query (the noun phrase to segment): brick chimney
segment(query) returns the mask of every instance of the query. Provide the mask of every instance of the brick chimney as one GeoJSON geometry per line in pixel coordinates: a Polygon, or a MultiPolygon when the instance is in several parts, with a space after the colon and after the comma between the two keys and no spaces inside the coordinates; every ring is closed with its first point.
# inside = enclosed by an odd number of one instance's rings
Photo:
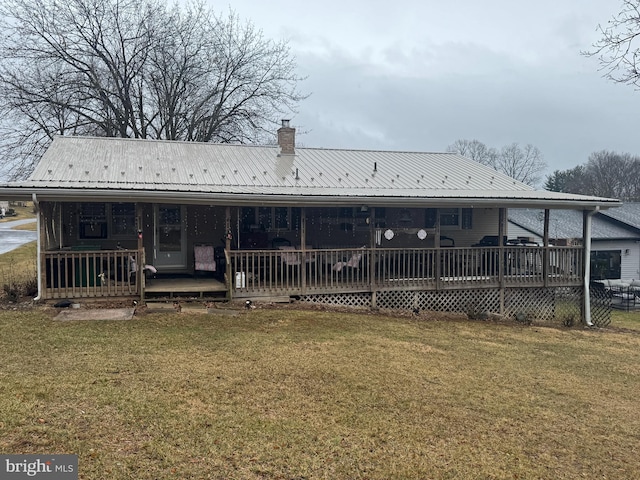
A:
{"type": "Polygon", "coordinates": [[[277,130],[278,138],[278,144],[281,149],[281,154],[286,155],[295,155],[295,128],[289,127],[290,120],[283,119],[281,128],[277,130]]]}

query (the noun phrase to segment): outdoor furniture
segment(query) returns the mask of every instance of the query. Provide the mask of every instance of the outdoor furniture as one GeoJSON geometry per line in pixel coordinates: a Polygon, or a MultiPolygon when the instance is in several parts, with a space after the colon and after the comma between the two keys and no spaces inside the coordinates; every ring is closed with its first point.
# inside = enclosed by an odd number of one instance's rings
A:
{"type": "Polygon", "coordinates": [[[273,238],[271,242],[272,246],[273,249],[277,249],[281,247],[287,247],[291,246],[291,242],[289,239],[282,237],[275,237],[277,238],[273,238]]]}
{"type": "Polygon", "coordinates": [[[355,269],[359,268],[360,261],[362,257],[362,253],[354,253],[349,260],[345,261],[338,261],[333,265],[332,270],[336,272],[340,272],[346,268],[351,268],[355,269]]]}
{"type": "Polygon", "coordinates": [[[301,264],[301,256],[300,252],[294,251],[294,247],[290,246],[280,246],[278,250],[281,250],[280,257],[282,262],[288,266],[296,266],[301,264]]]}
{"type": "Polygon", "coordinates": [[[595,281],[602,285],[605,291],[610,295],[613,307],[622,308],[629,310],[638,306],[640,306],[640,280],[630,279],[604,279],[595,281]]]}
{"type": "Polygon", "coordinates": [[[194,245],[195,271],[205,271],[216,272],[216,264],[214,252],[214,247],[211,245],[194,245]]]}

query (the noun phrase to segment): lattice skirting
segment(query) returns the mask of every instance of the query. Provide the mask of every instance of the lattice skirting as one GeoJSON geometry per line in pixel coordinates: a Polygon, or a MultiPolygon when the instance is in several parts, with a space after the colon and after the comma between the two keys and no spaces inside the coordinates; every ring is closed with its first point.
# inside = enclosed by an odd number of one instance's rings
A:
{"type": "MultiPolygon", "coordinates": [[[[398,310],[420,310],[464,313],[477,312],[500,313],[500,291],[496,289],[475,289],[471,290],[423,291],[389,291],[377,292],[375,296],[376,306],[381,309],[398,310]]],[[[517,316],[542,321],[558,321],[568,326],[579,324],[582,320],[582,289],[578,287],[564,287],[560,288],[514,288],[505,290],[503,315],[513,318],[517,316]]],[[[300,302],[338,306],[371,307],[374,296],[370,293],[343,293],[339,294],[306,295],[301,297],[300,302]]],[[[592,322],[599,326],[607,326],[610,321],[610,306],[603,300],[592,296],[592,322]]]]}

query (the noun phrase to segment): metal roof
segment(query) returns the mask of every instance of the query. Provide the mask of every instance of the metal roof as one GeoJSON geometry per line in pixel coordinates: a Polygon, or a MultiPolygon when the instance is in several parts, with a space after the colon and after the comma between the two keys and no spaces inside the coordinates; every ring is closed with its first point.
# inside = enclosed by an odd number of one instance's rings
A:
{"type": "Polygon", "coordinates": [[[280,155],[279,147],[113,138],[59,136],[55,138],[28,180],[0,186],[0,195],[22,190],[57,197],[127,195],[141,199],[158,199],[169,194],[177,200],[212,198],[229,202],[238,200],[281,201],[310,203],[326,201],[367,201],[372,204],[377,200],[395,198],[410,203],[435,201],[456,204],[461,202],[483,204],[495,201],[511,200],[517,203],[554,205],[617,206],[617,200],[536,190],[492,169],[454,153],[435,153],[297,148],[295,155],[280,155]]]}
{"type": "MultiPolygon", "coordinates": [[[[550,238],[583,238],[583,219],[582,212],[575,210],[554,210],[550,212],[549,233],[550,238]]],[[[632,228],[627,228],[612,222],[603,215],[598,214],[592,217],[592,229],[591,236],[592,240],[604,240],[638,238],[640,235],[632,228]]],[[[544,235],[544,211],[539,209],[509,209],[508,214],[509,221],[541,237],[544,235]]]]}

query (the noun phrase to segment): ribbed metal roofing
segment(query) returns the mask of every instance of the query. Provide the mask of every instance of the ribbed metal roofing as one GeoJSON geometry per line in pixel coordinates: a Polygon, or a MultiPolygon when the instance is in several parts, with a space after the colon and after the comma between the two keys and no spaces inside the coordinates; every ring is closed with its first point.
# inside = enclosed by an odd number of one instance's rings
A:
{"type": "Polygon", "coordinates": [[[142,192],[173,192],[240,195],[266,195],[308,197],[386,197],[450,199],[505,199],[563,201],[617,204],[615,200],[534,190],[530,187],[492,169],[454,153],[433,153],[296,148],[296,155],[280,155],[278,146],[252,146],[152,140],[56,136],[28,181],[10,184],[12,188],[81,191],[88,190],[142,192]]]}

